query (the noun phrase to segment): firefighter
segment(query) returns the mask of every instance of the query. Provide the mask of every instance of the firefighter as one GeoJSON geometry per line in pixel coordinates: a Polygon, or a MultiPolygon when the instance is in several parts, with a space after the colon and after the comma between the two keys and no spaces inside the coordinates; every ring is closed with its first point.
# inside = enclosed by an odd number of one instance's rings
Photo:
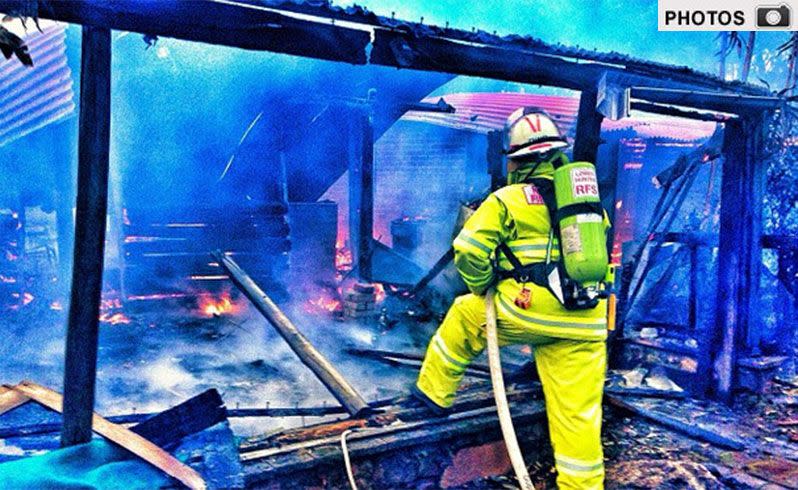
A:
{"type": "MultiPolygon", "coordinates": [[[[547,181],[552,181],[555,168],[569,162],[562,150],[569,145],[548,114],[531,108],[520,108],[511,115],[505,128],[505,151],[507,155],[508,185],[490,194],[470,218],[454,241],[455,265],[471,293],[457,298],[430,342],[413,393],[437,415],[445,415],[451,406],[466,368],[486,347],[484,294],[490,285],[496,285],[499,345],[526,344],[531,346],[543,388],[559,488],[602,488],[604,474],[603,455],[600,437],[602,414],[602,396],[606,364],[606,300],[596,300],[594,308],[568,309],[545,285],[525,280],[522,284],[512,276],[513,262],[497,249],[503,242],[522,265],[542,264],[547,258],[557,262],[560,254],[557,233],[552,232],[551,215],[541,191],[547,181]]],[[[604,213],[602,232],[605,241],[609,223],[604,213]]]]}

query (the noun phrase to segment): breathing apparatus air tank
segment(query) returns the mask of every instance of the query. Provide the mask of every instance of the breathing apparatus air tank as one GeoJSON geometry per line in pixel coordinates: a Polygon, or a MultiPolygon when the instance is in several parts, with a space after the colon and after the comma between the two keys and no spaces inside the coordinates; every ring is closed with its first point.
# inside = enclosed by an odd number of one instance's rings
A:
{"type": "Polygon", "coordinates": [[[560,246],[565,269],[569,277],[583,286],[603,280],[607,272],[608,260],[606,245],[606,234],[599,194],[598,182],[594,165],[588,162],[572,162],[556,169],[554,173],[554,183],[557,208],[556,217],[560,232],[560,246]]]}

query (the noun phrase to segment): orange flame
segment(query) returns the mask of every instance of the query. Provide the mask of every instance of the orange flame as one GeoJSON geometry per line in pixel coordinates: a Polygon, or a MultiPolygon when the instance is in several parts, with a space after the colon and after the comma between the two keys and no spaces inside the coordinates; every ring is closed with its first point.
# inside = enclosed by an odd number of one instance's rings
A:
{"type": "Polygon", "coordinates": [[[124,324],[128,324],[132,321],[121,312],[116,313],[105,313],[101,314],[99,318],[100,322],[107,323],[113,325],[124,324]]]}
{"type": "Polygon", "coordinates": [[[202,296],[200,299],[200,304],[199,308],[203,315],[210,317],[217,316],[228,313],[234,313],[235,305],[228,294],[226,292],[218,299],[211,296],[202,296]]]}
{"type": "Polygon", "coordinates": [[[339,238],[336,242],[335,265],[335,269],[339,272],[351,270],[354,261],[352,251],[346,246],[346,242],[342,239],[339,238]]]}
{"type": "Polygon", "coordinates": [[[314,299],[308,301],[309,308],[307,308],[310,312],[314,311],[329,312],[331,313],[341,309],[341,302],[337,299],[321,296],[321,297],[314,299]]]}
{"type": "Polygon", "coordinates": [[[187,294],[183,293],[165,293],[161,294],[139,295],[127,295],[127,301],[145,301],[158,300],[175,299],[184,298],[188,296],[187,294]]]}
{"type": "Polygon", "coordinates": [[[386,292],[384,287],[383,285],[379,283],[375,283],[374,285],[375,291],[375,301],[376,303],[380,303],[385,300],[386,296],[386,292]]]}
{"type": "Polygon", "coordinates": [[[102,311],[108,311],[114,309],[122,309],[123,307],[121,302],[119,298],[105,298],[105,297],[101,300],[100,309],[102,311]]]}

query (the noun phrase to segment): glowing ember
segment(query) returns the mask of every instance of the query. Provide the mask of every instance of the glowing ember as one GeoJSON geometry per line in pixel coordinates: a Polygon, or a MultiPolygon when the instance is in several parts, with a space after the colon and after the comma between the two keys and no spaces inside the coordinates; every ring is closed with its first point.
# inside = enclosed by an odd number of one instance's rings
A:
{"type": "Polygon", "coordinates": [[[124,243],[147,243],[159,241],[159,237],[143,236],[129,235],[124,238],[124,243]]]}
{"type": "Polygon", "coordinates": [[[336,246],[335,267],[337,271],[347,271],[351,270],[353,263],[353,258],[352,251],[346,247],[343,241],[337,241],[336,246]]]}
{"type": "Polygon", "coordinates": [[[385,300],[386,296],[386,292],[384,287],[382,284],[376,283],[374,284],[375,292],[375,301],[376,303],[380,303],[385,300]]]}
{"type": "Polygon", "coordinates": [[[121,312],[110,314],[112,313],[105,313],[101,314],[99,318],[100,322],[107,323],[113,325],[124,324],[128,324],[132,321],[121,312]]]}
{"type": "Polygon", "coordinates": [[[101,311],[107,311],[115,309],[121,309],[123,307],[119,298],[108,298],[104,296],[101,301],[100,308],[101,311]]]}
{"type": "Polygon", "coordinates": [[[33,301],[35,299],[33,295],[27,292],[25,292],[22,298],[22,302],[23,306],[27,305],[33,301]]]}
{"type": "Polygon", "coordinates": [[[183,293],[167,293],[163,294],[139,295],[127,295],[127,301],[141,301],[156,300],[175,299],[184,298],[188,296],[187,294],[183,293]]]}
{"type": "Polygon", "coordinates": [[[312,312],[313,311],[328,312],[332,313],[341,309],[342,305],[340,301],[336,299],[322,296],[318,298],[309,300],[308,302],[309,308],[306,309],[312,312]]]}
{"type": "Polygon", "coordinates": [[[166,227],[171,228],[203,228],[207,227],[207,224],[203,223],[170,223],[166,225],[166,227]]]}
{"type": "Polygon", "coordinates": [[[14,261],[18,260],[19,257],[11,252],[7,250],[6,251],[6,260],[9,261],[14,261]]]}
{"type": "Polygon", "coordinates": [[[219,299],[208,296],[204,296],[200,298],[200,311],[206,316],[211,317],[234,312],[235,306],[228,294],[224,293],[219,299]]]}
{"type": "Polygon", "coordinates": [[[63,309],[63,307],[61,303],[57,301],[55,301],[50,304],[50,309],[56,311],[62,311],[63,309]]]}
{"type": "Polygon", "coordinates": [[[0,283],[13,284],[17,282],[17,278],[1,275],[0,276],[0,283]]]}

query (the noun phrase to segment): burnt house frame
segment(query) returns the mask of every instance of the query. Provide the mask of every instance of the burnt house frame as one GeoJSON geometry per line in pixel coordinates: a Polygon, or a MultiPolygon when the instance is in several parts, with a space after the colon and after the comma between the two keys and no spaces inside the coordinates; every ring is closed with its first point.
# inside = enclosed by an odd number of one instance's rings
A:
{"type": "MultiPolygon", "coordinates": [[[[444,28],[380,17],[358,8],[342,9],[312,3],[212,0],[200,2],[179,1],[151,2],[144,0],[34,2],[0,1],[0,13],[30,16],[83,25],[79,133],[77,219],[65,367],[63,446],[90,440],[96,370],[99,307],[102,281],[109,162],[111,29],[254,50],[261,50],[358,65],[372,64],[405,69],[439,72],[558,87],[581,91],[574,149],[575,159],[595,161],[603,118],[633,109],[674,116],[723,121],[726,125],[722,190],[717,323],[703,345],[698,375],[709,379],[714,371],[718,376],[711,388],[717,397],[728,400],[732,393],[737,358],[750,355],[756,342],[757,289],[762,244],[761,206],[764,190],[762,166],[757,164],[765,115],[786,103],[760,87],[723,80],[685,68],[645,61],[614,53],[609,54],[546,44],[536,39],[515,36],[501,37],[483,32],[444,28]]],[[[352,192],[359,196],[358,259],[361,273],[369,276],[373,201],[373,159],[365,155],[352,192]]],[[[362,119],[364,136],[373,135],[367,114],[362,119]]],[[[614,194],[614,188],[602,191],[614,194]]]]}

